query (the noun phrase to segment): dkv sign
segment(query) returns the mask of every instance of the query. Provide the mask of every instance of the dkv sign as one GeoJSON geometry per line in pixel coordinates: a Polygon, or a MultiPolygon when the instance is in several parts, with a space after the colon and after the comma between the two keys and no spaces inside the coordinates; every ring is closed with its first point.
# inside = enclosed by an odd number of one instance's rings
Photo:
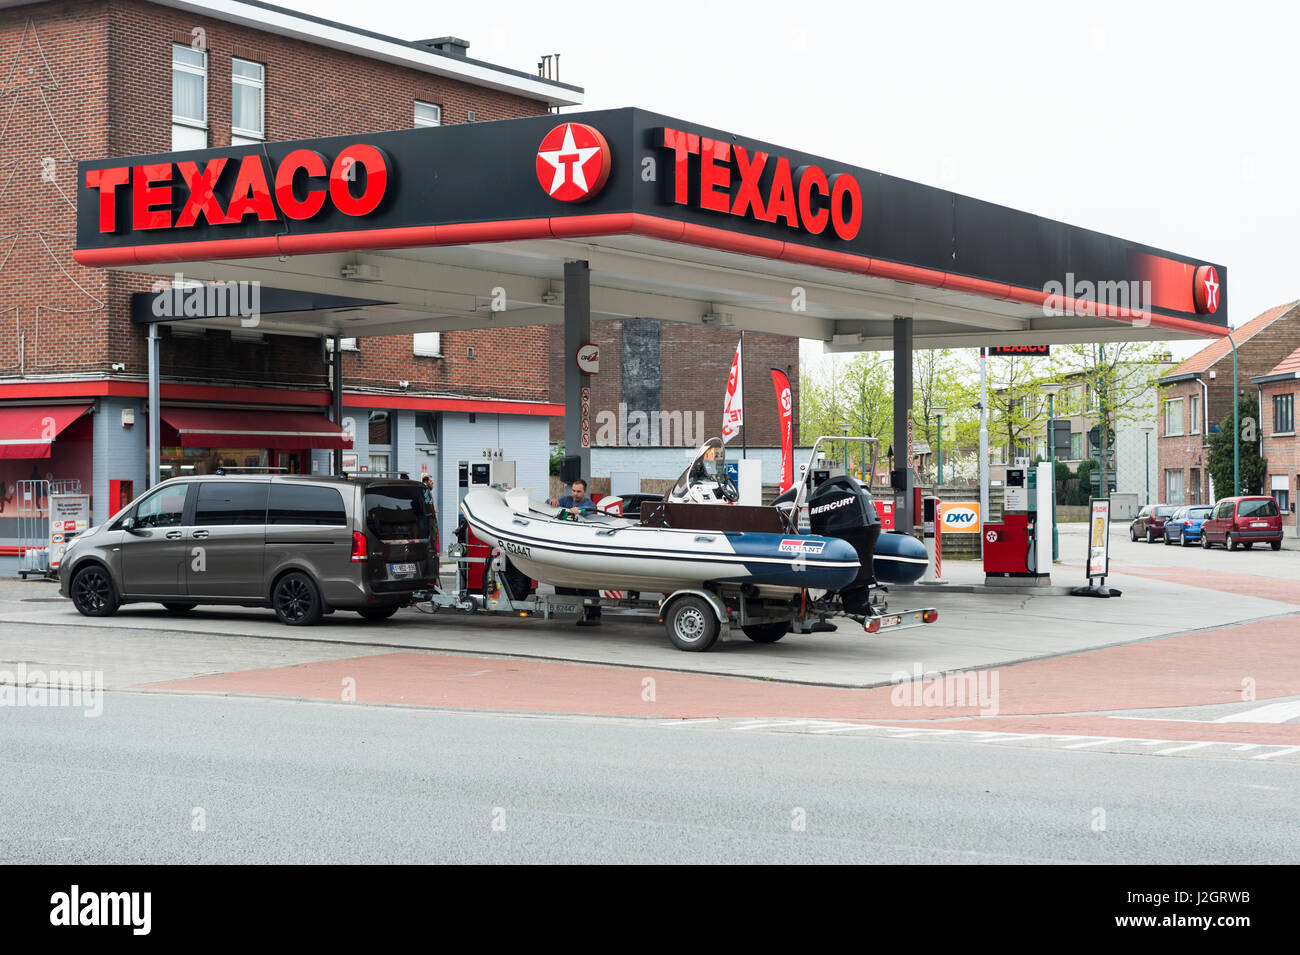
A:
{"type": "Polygon", "coordinates": [[[939,508],[939,520],[943,534],[956,533],[979,533],[981,526],[979,502],[941,502],[939,508]]]}

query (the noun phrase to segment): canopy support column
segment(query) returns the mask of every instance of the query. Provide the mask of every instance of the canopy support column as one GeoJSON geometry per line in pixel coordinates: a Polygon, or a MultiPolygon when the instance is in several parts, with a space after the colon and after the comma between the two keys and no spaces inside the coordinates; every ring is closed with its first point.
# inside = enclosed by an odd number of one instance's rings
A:
{"type": "MultiPolygon", "coordinates": [[[[342,357],[341,338],[337,335],[332,338],[331,371],[332,413],[334,423],[342,426],[342,357]]],[[[335,448],[332,453],[333,461],[333,474],[338,475],[343,473],[342,448],[335,448]]]]}
{"type": "Polygon", "coordinates": [[[912,447],[913,367],[913,319],[909,316],[895,316],[893,320],[893,355],[894,389],[893,422],[894,472],[891,476],[891,482],[896,494],[902,497],[895,502],[896,529],[905,534],[911,534],[915,521],[913,502],[913,492],[915,481],[911,458],[912,447]]]}
{"type": "Polygon", "coordinates": [[[583,392],[590,387],[590,376],[577,368],[576,357],[579,349],[590,342],[590,272],[588,262],[583,260],[571,260],[564,263],[564,355],[565,407],[565,457],[578,456],[581,477],[589,481],[591,477],[590,448],[583,443],[583,392]]]}
{"type": "Polygon", "coordinates": [[[148,487],[155,487],[160,481],[161,462],[160,407],[160,371],[158,325],[156,322],[149,325],[147,341],[148,393],[148,456],[147,483],[148,487]]]}

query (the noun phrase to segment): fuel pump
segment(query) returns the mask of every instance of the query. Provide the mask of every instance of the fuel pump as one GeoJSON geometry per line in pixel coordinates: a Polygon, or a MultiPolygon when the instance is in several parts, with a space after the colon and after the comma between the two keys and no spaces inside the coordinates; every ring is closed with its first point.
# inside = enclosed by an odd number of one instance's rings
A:
{"type": "Polygon", "coordinates": [[[1047,583],[1050,576],[1051,557],[1050,464],[1044,463],[1036,471],[1014,468],[1007,471],[1002,522],[986,524],[984,531],[984,567],[986,579],[1007,578],[1031,578],[1032,582],[1047,583]]]}

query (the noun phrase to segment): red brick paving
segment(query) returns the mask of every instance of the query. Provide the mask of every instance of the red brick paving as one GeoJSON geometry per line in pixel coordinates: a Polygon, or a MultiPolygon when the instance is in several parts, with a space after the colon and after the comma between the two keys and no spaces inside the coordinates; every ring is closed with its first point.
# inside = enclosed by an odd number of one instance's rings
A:
{"type": "Polygon", "coordinates": [[[1218,571],[1155,566],[1157,567],[1116,567],[1117,573],[1161,580],[1206,589],[1257,597],[1300,605],[1300,580],[1264,577],[1246,574],[1218,571]]]}
{"type": "MultiPolygon", "coordinates": [[[[523,712],[572,713],[670,718],[753,717],[926,721],[926,726],[1039,733],[1072,733],[1188,739],[1300,742],[1300,725],[1213,724],[1115,719],[1095,712],[1240,702],[1245,681],[1253,681],[1256,700],[1300,695],[1300,615],[1282,618],[1023,663],[996,669],[997,711],[981,717],[976,693],[979,674],[863,690],[796,685],[707,675],[569,663],[402,652],[192,678],[149,685],[151,689],[221,692],[341,701],[349,678],[360,702],[523,712]],[[925,705],[928,698],[945,696],[963,705],[925,705]]],[[[984,689],[993,690],[994,671],[984,673],[984,689]]]]}

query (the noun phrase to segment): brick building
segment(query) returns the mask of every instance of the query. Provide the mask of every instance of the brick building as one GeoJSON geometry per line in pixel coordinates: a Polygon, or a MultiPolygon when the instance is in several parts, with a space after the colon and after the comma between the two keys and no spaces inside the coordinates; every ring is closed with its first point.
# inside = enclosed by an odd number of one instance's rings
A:
{"type": "MultiPolygon", "coordinates": [[[[228,2],[196,14],[190,4],[133,0],[75,0],[0,9],[0,82],[7,109],[0,135],[2,233],[0,281],[0,413],[43,422],[42,410],[59,405],[57,434],[42,434],[37,456],[23,459],[0,448],[0,553],[15,551],[18,482],[33,478],[79,481],[92,496],[93,519],[102,520],[121,501],[109,481],[125,481],[136,495],[146,487],[146,328],[131,322],[130,294],[178,281],[176,277],[80,267],[73,260],[77,160],[530,116],[583,101],[577,87],[472,59],[460,39],[405,41],[260,3],[228,2]]],[[[545,487],[548,419],[556,413],[544,360],[549,331],[539,327],[343,340],[344,428],[355,435],[350,452],[358,467],[428,470],[455,485],[458,459],[480,457],[484,447],[508,447],[531,467],[520,478],[545,487]]],[[[267,449],[253,436],[231,447],[193,448],[166,416],[178,408],[226,409],[275,430],[275,416],[294,411],[324,417],[329,403],[329,350],[324,339],[177,325],[160,328],[164,476],[251,464],[307,471],[329,467],[321,444],[267,449]]]]}
{"type": "Polygon", "coordinates": [[[1292,533],[1300,534],[1300,525],[1297,521],[1297,500],[1300,496],[1300,441],[1296,429],[1296,396],[1300,389],[1300,346],[1265,374],[1250,380],[1259,390],[1261,410],[1261,454],[1267,462],[1265,493],[1269,493],[1276,499],[1283,514],[1284,525],[1290,525],[1292,533]]]}
{"type": "MultiPolygon", "coordinates": [[[[1208,435],[1233,409],[1233,355],[1231,342],[1224,336],[1190,357],[1158,381],[1161,388],[1161,404],[1157,424],[1158,443],[1159,501],[1171,504],[1210,503],[1231,493],[1231,489],[1213,488],[1208,470],[1208,435]]],[[[1240,394],[1250,394],[1252,378],[1266,375],[1300,345],[1300,303],[1295,302],[1269,309],[1232,332],[1237,347],[1238,385],[1240,394]]]]}
{"type": "MultiPolygon", "coordinates": [[[[636,470],[645,478],[674,479],[684,467],[685,448],[695,448],[721,431],[724,392],[740,335],[734,328],[690,325],[646,319],[592,322],[592,340],[601,347],[600,374],[592,378],[592,470],[597,476],[620,470],[636,470]]],[[[743,362],[745,409],[744,443],[752,455],[764,459],[764,480],[775,481],[779,475],[779,416],[769,368],[778,368],[788,373],[795,402],[796,436],[798,432],[799,338],[750,332],[744,338],[743,362]]],[[[551,401],[563,402],[563,362],[573,358],[564,354],[562,327],[551,328],[551,401]]],[[[564,441],[563,419],[552,418],[551,439],[564,441]]],[[[729,442],[729,456],[740,456],[741,438],[729,442]]]]}

